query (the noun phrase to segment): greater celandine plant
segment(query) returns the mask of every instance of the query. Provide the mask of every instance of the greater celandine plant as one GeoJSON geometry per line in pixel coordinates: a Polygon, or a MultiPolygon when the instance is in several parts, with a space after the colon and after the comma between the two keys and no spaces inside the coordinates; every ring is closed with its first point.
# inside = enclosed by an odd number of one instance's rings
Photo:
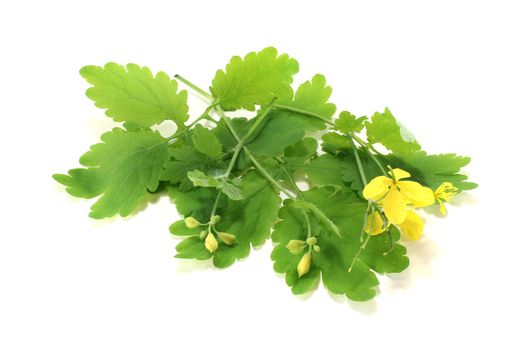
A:
{"type": "Polygon", "coordinates": [[[91,208],[90,216],[95,219],[129,215],[153,193],[162,191],[169,195],[183,219],[174,222],[170,227],[171,233],[184,239],[176,246],[177,258],[202,260],[211,259],[216,267],[224,268],[249,255],[252,246],[260,246],[271,236],[275,246],[271,255],[275,271],[285,274],[285,281],[296,295],[315,289],[320,279],[328,290],[356,301],[365,301],[374,297],[379,283],[376,274],[398,273],[408,268],[409,260],[402,240],[418,240],[422,237],[424,221],[417,212],[423,207],[439,206],[442,216],[446,214],[445,204],[459,193],[477,187],[459,172],[471,159],[453,154],[427,154],[413,136],[394,117],[388,108],[369,117],[358,117],[345,110],[334,117],[337,107],[329,101],[331,90],[323,75],[317,74],[294,90],[291,83],[300,66],[296,60],[270,47],[243,57],[234,56],[223,70],[218,70],[207,92],[180,76],[171,77],[162,72],[153,75],[150,69],[133,64],[83,67],[79,72],[91,86],[86,95],[119,125],[101,136],[101,142],[94,145],[80,159],[81,167],[53,176],[74,197],[98,198],[91,208]],[[207,101],[200,116],[189,122],[187,91],[179,89],[179,81],[207,101]],[[152,127],[168,120],[175,122],[178,128],[172,136],[164,137],[152,127]],[[257,111],[253,118],[228,117],[228,111],[257,111]],[[307,182],[308,190],[300,190],[298,181],[307,182]],[[378,144],[388,151],[378,151],[378,144]]]}

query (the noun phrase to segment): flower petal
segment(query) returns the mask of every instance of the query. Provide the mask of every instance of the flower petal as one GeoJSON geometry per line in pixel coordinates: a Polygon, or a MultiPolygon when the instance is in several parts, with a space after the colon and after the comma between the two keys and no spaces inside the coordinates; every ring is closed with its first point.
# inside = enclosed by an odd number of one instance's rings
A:
{"type": "Polygon", "coordinates": [[[399,168],[394,168],[396,169],[392,169],[391,172],[396,181],[400,180],[401,179],[408,178],[412,175],[406,171],[399,168]]]}
{"type": "Polygon", "coordinates": [[[398,225],[400,229],[402,235],[404,239],[411,240],[419,240],[422,236],[424,225],[424,221],[418,214],[411,210],[406,212],[406,219],[402,223],[398,225]]]}
{"type": "Polygon", "coordinates": [[[390,178],[383,176],[377,176],[368,183],[363,190],[363,196],[367,199],[376,201],[380,199],[388,192],[389,186],[391,186],[393,182],[390,178]]]}
{"type": "Polygon", "coordinates": [[[445,216],[447,213],[447,211],[446,207],[444,203],[444,201],[438,200],[440,208],[440,210],[441,214],[445,216]]]}
{"type": "Polygon", "coordinates": [[[398,224],[402,223],[406,217],[406,204],[400,191],[394,186],[392,186],[384,200],[382,201],[384,212],[389,221],[389,223],[398,224]]]}
{"type": "Polygon", "coordinates": [[[405,198],[408,204],[412,204],[416,207],[423,207],[431,205],[435,202],[434,192],[429,188],[425,187],[418,183],[413,181],[401,181],[397,183],[397,184],[402,194],[405,198]]]}
{"type": "Polygon", "coordinates": [[[375,211],[370,215],[369,215],[367,219],[367,223],[365,227],[365,232],[370,235],[377,235],[383,232],[385,229],[383,226],[383,221],[380,214],[376,211],[375,211]]]}

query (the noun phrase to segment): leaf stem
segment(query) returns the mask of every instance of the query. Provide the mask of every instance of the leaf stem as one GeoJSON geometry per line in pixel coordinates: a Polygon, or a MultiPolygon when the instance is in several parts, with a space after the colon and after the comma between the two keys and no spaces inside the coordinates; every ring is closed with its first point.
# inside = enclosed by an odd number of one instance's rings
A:
{"type": "Polygon", "coordinates": [[[292,112],[315,118],[316,119],[320,120],[332,126],[336,126],[335,125],[332,121],[325,118],[318,114],[294,107],[277,104],[275,104],[273,108],[292,112]]]}
{"type": "MultiPolygon", "coordinates": [[[[294,188],[299,198],[304,201],[305,200],[301,190],[298,187],[295,181],[284,165],[281,164],[280,167],[283,172],[286,176],[294,188]]],[[[306,212],[306,210],[302,209],[302,212],[305,218],[307,226],[307,238],[309,238],[312,236],[310,219],[306,212]]]]}
{"type": "Polygon", "coordinates": [[[175,73],[174,78],[182,82],[189,87],[204,97],[211,100],[213,99],[213,96],[207,92],[189,81],[180,75],[175,73]]]}
{"type": "Polygon", "coordinates": [[[353,134],[349,134],[349,139],[352,146],[352,148],[357,165],[358,169],[363,185],[364,186],[366,186],[368,182],[364,173],[364,171],[361,160],[359,155],[354,141],[352,136],[353,134]]]}

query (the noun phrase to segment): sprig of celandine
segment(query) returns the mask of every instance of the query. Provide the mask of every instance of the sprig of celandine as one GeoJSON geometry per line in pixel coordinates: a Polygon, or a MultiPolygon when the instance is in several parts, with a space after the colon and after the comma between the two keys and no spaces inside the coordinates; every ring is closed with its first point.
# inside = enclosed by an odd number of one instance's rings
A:
{"type": "Polygon", "coordinates": [[[251,247],[262,245],[270,235],[275,245],[271,256],[275,271],[286,274],[286,282],[297,295],[316,288],[320,279],[331,292],[344,295],[353,300],[362,301],[374,298],[378,282],[376,274],[402,272],[410,264],[400,240],[416,240],[422,237],[424,221],[416,212],[421,208],[439,204],[441,214],[446,215],[445,204],[461,191],[476,188],[460,171],[471,159],[453,154],[428,155],[388,109],[369,117],[357,117],[344,110],[333,120],[336,108],[329,100],[331,89],[319,73],[293,91],[291,84],[299,68],[296,60],[269,47],[258,52],[232,58],[225,70],[218,70],[208,92],[179,76],[174,79],[161,72],[154,76],[148,68],[132,64],[124,66],[109,62],[104,67],[84,66],[79,73],[92,85],[86,95],[111,118],[123,124],[102,135],[101,140],[79,159],[83,167],[53,176],[72,196],[98,199],[91,208],[90,216],[96,219],[130,214],[154,192],[167,192],[184,218],[170,225],[171,234],[185,238],[176,246],[177,257],[198,260],[212,259],[215,266],[226,267],[249,254],[251,247]],[[187,90],[179,90],[178,80],[203,97],[208,103],[200,117],[188,124],[187,90]],[[167,120],[174,121],[179,130],[166,139],[151,128],[167,120]],[[254,118],[228,118],[227,112],[235,110],[257,111],[254,118]],[[297,181],[307,182],[308,190],[300,190],[297,181]],[[377,151],[376,144],[382,145],[388,152],[377,151]]]}

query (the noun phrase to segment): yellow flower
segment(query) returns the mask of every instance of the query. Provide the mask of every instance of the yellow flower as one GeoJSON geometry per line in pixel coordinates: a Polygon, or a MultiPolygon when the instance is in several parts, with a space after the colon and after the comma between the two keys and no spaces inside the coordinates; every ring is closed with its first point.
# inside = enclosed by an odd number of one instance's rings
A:
{"type": "Polygon", "coordinates": [[[215,252],[218,248],[218,243],[215,237],[212,233],[208,233],[208,234],[205,239],[205,246],[207,250],[211,253],[215,252]]]}
{"type": "Polygon", "coordinates": [[[443,182],[434,192],[434,196],[435,200],[439,203],[440,207],[440,212],[445,216],[447,212],[445,205],[445,203],[450,201],[459,191],[457,187],[455,187],[452,183],[448,182],[443,182]]]}
{"type": "Polygon", "coordinates": [[[408,210],[406,214],[406,219],[400,224],[398,226],[400,230],[403,237],[408,240],[418,240],[422,237],[424,225],[424,220],[416,213],[412,210],[408,210]]]}
{"type": "Polygon", "coordinates": [[[391,170],[391,177],[381,176],[376,177],[366,185],[363,191],[363,195],[366,199],[375,201],[382,204],[384,212],[390,223],[397,224],[401,224],[405,219],[407,215],[407,206],[411,205],[417,207],[429,206],[435,202],[434,196],[432,190],[414,181],[400,180],[412,176],[407,172],[398,168],[391,170]]]}
{"type": "Polygon", "coordinates": [[[297,271],[298,275],[299,278],[309,272],[311,264],[312,257],[312,253],[310,252],[306,252],[308,253],[304,254],[299,263],[297,267],[297,271]]]}
{"type": "Polygon", "coordinates": [[[365,226],[365,232],[370,235],[377,235],[385,231],[385,229],[383,221],[380,214],[376,211],[375,211],[370,215],[368,216],[366,225],[365,226]]]}

